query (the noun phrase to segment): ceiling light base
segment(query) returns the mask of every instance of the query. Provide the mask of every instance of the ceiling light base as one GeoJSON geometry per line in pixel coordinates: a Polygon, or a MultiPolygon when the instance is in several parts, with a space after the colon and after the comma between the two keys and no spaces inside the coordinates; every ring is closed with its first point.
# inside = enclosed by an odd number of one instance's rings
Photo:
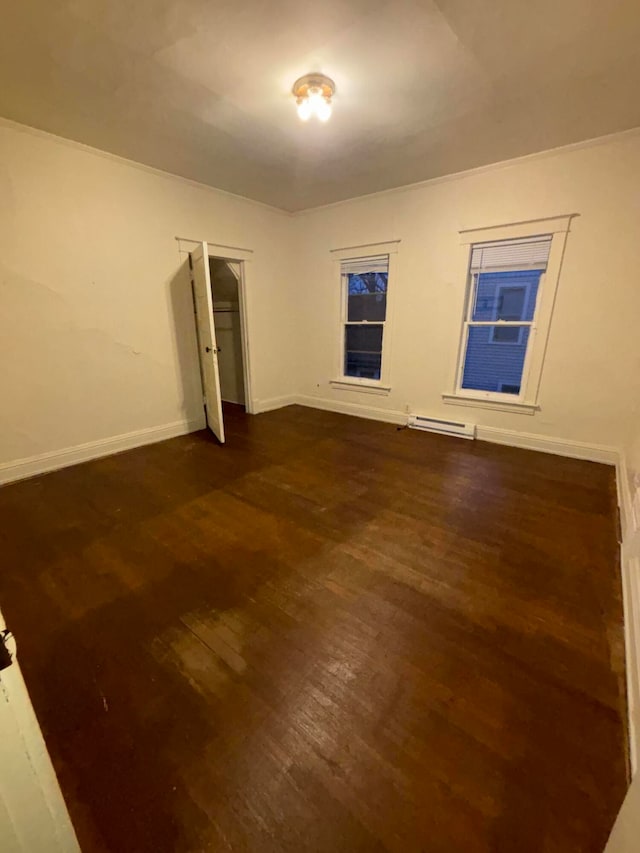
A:
{"type": "Polygon", "coordinates": [[[335,93],[335,84],[328,76],[318,73],[310,73],[299,78],[294,84],[292,88],[292,93],[298,100],[308,98],[313,90],[320,90],[321,95],[329,101],[335,93]]]}

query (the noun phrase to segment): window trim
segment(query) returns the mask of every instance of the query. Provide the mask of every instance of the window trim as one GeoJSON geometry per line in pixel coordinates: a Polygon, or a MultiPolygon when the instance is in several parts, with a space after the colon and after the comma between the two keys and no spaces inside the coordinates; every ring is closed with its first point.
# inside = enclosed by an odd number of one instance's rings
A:
{"type": "MultiPolygon", "coordinates": [[[[338,323],[338,343],[336,350],[334,369],[334,378],[328,383],[336,390],[348,390],[385,395],[391,393],[390,369],[392,342],[393,308],[398,281],[397,270],[397,258],[400,239],[385,242],[365,244],[331,250],[331,254],[335,264],[334,281],[336,276],[339,283],[339,305],[336,312],[338,323]],[[381,256],[386,254],[389,258],[386,303],[385,321],[371,321],[371,325],[383,325],[380,379],[361,378],[345,375],[345,329],[347,324],[348,310],[347,276],[342,273],[342,262],[381,256]]],[[[365,321],[354,325],[368,325],[365,321]]]]}
{"type": "Polygon", "coordinates": [[[460,328],[455,366],[451,383],[452,392],[442,393],[443,402],[451,404],[466,405],[532,414],[539,410],[538,399],[544,361],[562,262],[572,219],[579,214],[568,215],[503,225],[460,230],[460,281],[464,281],[460,328]],[[530,325],[529,339],[522,373],[521,390],[519,395],[462,388],[462,381],[473,293],[473,275],[470,269],[472,244],[533,238],[551,234],[551,245],[546,270],[542,273],[538,289],[535,311],[531,321],[515,322],[510,321],[486,322],[485,325],[530,325]]]}

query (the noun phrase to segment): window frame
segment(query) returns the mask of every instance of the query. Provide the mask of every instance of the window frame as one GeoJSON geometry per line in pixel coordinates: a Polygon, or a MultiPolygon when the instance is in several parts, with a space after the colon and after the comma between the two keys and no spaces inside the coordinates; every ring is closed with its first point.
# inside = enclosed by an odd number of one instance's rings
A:
{"type": "MultiPolygon", "coordinates": [[[[544,360],[563,256],[572,219],[579,214],[566,215],[505,225],[460,230],[460,280],[466,282],[462,297],[461,323],[451,392],[442,393],[443,401],[447,403],[523,413],[533,415],[539,408],[538,400],[544,360]],[[541,274],[534,313],[530,321],[470,321],[474,292],[474,275],[470,269],[473,244],[551,236],[551,243],[546,270],[541,274]],[[519,395],[497,392],[462,388],[469,327],[483,324],[489,326],[529,326],[529,337],[523,367],[519,395]]],[[[502,345],[507,342],[492,342],[502,345]]]]}
{"type": "Polygon", "coordinates": [[[382,243],[356,246],[332,250],[331,254],[335,263],[339,283],[338,342],[336,349],[334,377],[329,384],[335,389],[352,390],[368,393],[387,394],[391,391],[390,377],[393,313],[393,307],[397,285],[397,260],[399,239],[382,243]],[[388,255],[388,265],[385,320],[381,321],[348,321],[348,273],[342,273],[342,262],[350,262],[388,255]],[[380,379],[348,376],[345,372],[346,346],[346,325],[382,326],[382,342],[380,379]]]}

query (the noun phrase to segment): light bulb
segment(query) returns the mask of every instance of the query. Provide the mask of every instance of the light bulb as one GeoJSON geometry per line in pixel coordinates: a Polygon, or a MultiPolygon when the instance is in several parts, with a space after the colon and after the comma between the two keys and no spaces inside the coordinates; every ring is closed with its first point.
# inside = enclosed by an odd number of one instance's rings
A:
{"type": "Polygon", "coordinates": [[[323,98],[321,102],[316,106],[316,114],[319,120],[323,122],[327,121],[331,115],[332,111],[332,107],[330,102],[323,98]]]}
{"type": "Polygon", "coordinates": [[[312,113],[312,106],[309,99],[302,99],[297,105],[297,110],[299,118],[304,121],[307,121],[310,117],[312,113]]]}
{"type": "Polygon", "coordinates": [[[292,93],[296,99],[297,110],[299,118],[305,122],[314,116],[323,123],[329,119],[332,113],[332,98],[335,93],[335,84],[331,79],[320,73],[312,73],[299,78],[292,87],[292,93]]]}

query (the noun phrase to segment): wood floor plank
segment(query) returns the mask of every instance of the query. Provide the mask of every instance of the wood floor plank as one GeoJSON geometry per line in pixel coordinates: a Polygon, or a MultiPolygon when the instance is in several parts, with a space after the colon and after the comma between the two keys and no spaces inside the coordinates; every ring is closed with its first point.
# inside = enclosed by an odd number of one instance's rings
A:
{"type": "Polygon", "coordinates": [[[231,406],[226,411],[227,446],[221,447],[204,431],[0,488],[0,602],[19,644],[24,674],[84,850],[90,853],[195,853],[199,851],[390,851],[600,853],[626,789],[626,761],[623,635],[613,468],[591,463],[409,430],[296,406],[250,418],[231,406]]]}

